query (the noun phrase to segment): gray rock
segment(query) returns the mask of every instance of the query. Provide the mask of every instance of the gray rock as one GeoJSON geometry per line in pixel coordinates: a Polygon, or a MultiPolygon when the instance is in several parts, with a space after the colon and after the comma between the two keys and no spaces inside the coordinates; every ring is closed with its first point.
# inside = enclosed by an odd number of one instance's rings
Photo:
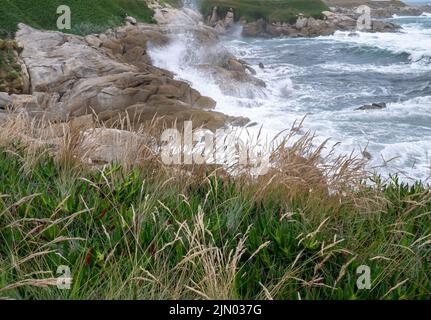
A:
{"type": "Polygon", "coordinates": [[[135,25],[137,24],[137,20],[133,17],[129,16],[126,16],[125,21],[127,23],[132,24],[130,25],[135,25]]]}
{"type": "Polygon", "coordinates": [[[232,8],[230,8],[228,12],[226,14],[224,21],[225,28],[232,27],[234,24],[234,12],[232,8]]]}
{"type": "Polygon", "coordinates": [[[0,92],[0,109],[4,109],[12,103],[12,99],[8,94],[4,92],[0,92]]]}
{"type": "Polygon", "coordinates": [[[106,112],[116,115],[123,113],[131,106],[139,104],[149,106],[140,108],[146,115],[138,120],[144,122],[157,115],[175,114],[179,108],[195,118],[198,126],[207,123],[213,128],[223,124],[224,115],[202,110],[214,107],[215,101],[203,97],[186,82],[175,80],[170,72],[153,67],[145,55],[146,42],[164,44],[167,38],[159,26],[142,25],[121,27],[117,31],[98,37],[101,42],[100,48],[89,46],[88,42],[82,37],[53,32],[40,31],[21,24],[17,33],[16,38],[23,47],[22,57],[30,73],[33,94],[29,96],[14,96],[14,104],[21,110],[25,110],[33,115],[43,115],[52,120],[63,121],[93,113],[97,115],[106,112]],[[143,49],[135,52],[137,47],[143,49]]]}
{"type": "Polygon", "coordinates": [[[373,103],[370,105],[364,105],[354,110],[376,110],[385,109],[387,107],[386,103],[382,102],[380,103],[373,103]]]}

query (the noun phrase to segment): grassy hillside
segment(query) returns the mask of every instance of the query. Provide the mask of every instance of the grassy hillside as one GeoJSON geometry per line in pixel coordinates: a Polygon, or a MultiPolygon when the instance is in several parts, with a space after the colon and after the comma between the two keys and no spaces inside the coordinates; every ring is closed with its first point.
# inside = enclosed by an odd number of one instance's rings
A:
{"type": "Polygon", "coordinates": [[[16,29],[17,23],[22,22],[38,28],[55,30],[58,16],[56,12],[58,6],[63,5],[67,5],[71,8],[72,18],[72,30],[67,32],[78,34],[86,34],[96,32],[101,32],[109,27],[119,25],[123,23],[125,13],[134,16],[140,21],[151,22],[153,13],[142,0],[70,0],[47,0],[39,1],[17,0],[0,0],[0,36],[4,36],[13,33],[16,29]]]}
{"type": "Polygon", "coordinates": [[[218,6],[222,14],[230,8],[234,8],[236,13],[237,18],[243,17],[248,21],[253,21],[262,18],[268,21],[276,21],[291,22],[296,19],[297,13],[302,13],[307,16],[320,17],[321,12],[328,9],[326,5],[320,0],[202,0],[201,7],[202,12],[206,15],[209,14],[214,6],[218,6]]]}

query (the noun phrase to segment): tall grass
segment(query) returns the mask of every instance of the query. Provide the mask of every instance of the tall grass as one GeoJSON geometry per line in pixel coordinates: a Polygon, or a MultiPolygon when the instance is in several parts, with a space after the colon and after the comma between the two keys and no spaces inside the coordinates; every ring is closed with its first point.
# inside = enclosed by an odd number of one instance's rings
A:
{"type": "MultiPolygon", "coordinates": [[[[298,136],[299,131],[295,128],[271,155],[273,166],[267,175],[257,178],[244,173],[233,176],[217,165],[178,167],[170,167],[162,165],[152,139],[136,150],[142,157],[127,153],[115,163],[96,166],[85,161],[90,151],[82,148],[83,132],[88,129],[69,124],[57,125],[18,117],[0,127],[0,297],[20,299],[407,299],[426,299],[430,298],[431,234],[431,192],[419,183],[409,186],[399,182],[395,176],[390,182],[370,177],[363,168],[363,160],[348,157],[322,156],[327,145],[315,146],[313,135],[298,136]],[[70,291],[56,288],[56,270],[59,265],[69,266],[74,280],[70,291]],[[357,286],[357,267],[365,264],[371,269],[371,290],[360,290],[357,286]],[[374,183],[364,183],[372,178],[374,183]]],[[[161,124],[137,129],[139,135],[151,134],[155,138],[161,124]]]]}
{"type": "Polygon", "coordinates": [[[57,12],[57,8],[61,5],[66,5],[71,8],[72,29],[68,32],[82,35],[102,32],[109,28],[123,24],[125,15],[127,14],[132,15],[142,22],[152,22],[153,11],[149,9],[144,0],[94,0],[90,1],[72,0],[50,0],[38,1],[16,0],[1,0],[0,11],[0,37],[12,36],[16,29],[18,23],[25,23],[35,28],[53,30],[57,30],[57,20],[60,15],[57,12]]]}

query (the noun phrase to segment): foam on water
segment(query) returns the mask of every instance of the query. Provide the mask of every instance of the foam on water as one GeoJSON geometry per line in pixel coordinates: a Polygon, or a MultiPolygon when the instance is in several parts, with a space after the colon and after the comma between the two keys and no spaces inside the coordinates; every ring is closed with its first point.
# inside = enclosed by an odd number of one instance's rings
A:
{"type": "Polygon", "coordinates": [[[150,50],[151,57],[157,66],[173,71],[178,79],[186,80],[204,95],[210,96],[217,101],[217,111],[236,116],[245,116],[263,126],[265,134],[270,137],[289,127],[306,116],[305,129],[315,131],[319,137],[318,143],[329,137],[333,143],[340,142],[338,152],[359,154],[365,147],[372,157],[369,167],[384,175],[400,172],[407,178],[426,180],[431,174],[431,161],[429,157],[431,148],[431,17],[423,16],[415,19],[395,18],[395,22],[403,24],[403,30],[398,33],[357,33],[355,37],[346,32],[338,32],[331,36],[312,39],[243,39],[239,37],[225,39],[224,45],[237,56],[249,62],[257,70],[257,77],[267,82],[267,89],[258,89],[251,95],[248,87],[240,87],[227,95],[209,75],[195,66],[206,61],[204,49],[193,47],[193,39],[182,37],[167,48],[150,50]],[[364,103],[387,102],[387,109],[367,111],[353,111],[364,103]],[[260,61],[266,65],[264,69],[259,68],[260,61]]]}

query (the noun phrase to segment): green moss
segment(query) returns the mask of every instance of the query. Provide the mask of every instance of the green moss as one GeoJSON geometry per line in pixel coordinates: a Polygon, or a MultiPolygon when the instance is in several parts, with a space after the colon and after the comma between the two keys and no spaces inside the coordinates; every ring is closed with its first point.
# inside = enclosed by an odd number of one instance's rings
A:
{"type": "Polygon", "coordinates": [[[237,19],[242,18],[246,19],[248,21],[254,21],[261,18],[270,22],[292,22],[296,20],[296,16],[298,13],[302,13],[306,16],[312,16],[318,19],[321,15],[321,12],[329,8],[320,0],[203,0],[201,4],[201,10],[204,15],[208,16],[211,12],[214,6],[218,6],[220,15],[224,15],[229,8],[233,8],[235,10],[237,19]]]}
{"type": "Polygon", "coordinates": [[[152,22],[153,12],[147,6],[144,0],[112,0],[108,1],[104,0],[49,0],[39,1],[17,0],[1,0],[0,13],[0,37],[11,36],[16,30],[17,24],[21,22],[37,28],[56,30],[56,26],[58,17],[57,10],[58,6],[62,5],[66,5],[71,8],[72,20],[72,29],[66,32],[82,35],[94,32],[99,32],[111,27],[122,24],[126,13],[135,17],[138,21],[145,22],[152,22]]]}

